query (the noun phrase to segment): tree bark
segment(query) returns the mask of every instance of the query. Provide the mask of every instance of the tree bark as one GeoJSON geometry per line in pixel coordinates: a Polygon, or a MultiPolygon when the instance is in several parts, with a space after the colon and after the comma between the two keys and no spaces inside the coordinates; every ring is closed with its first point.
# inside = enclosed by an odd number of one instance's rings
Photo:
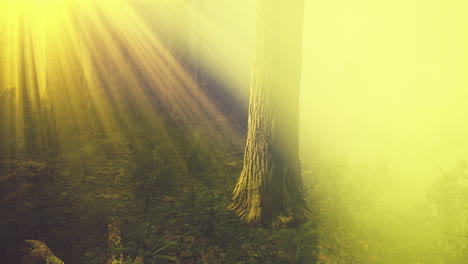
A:
{"type": "Polygon", "coordinates": [[[299,93],[301,81],[302,61],[302,35],[304,4],[304,0],[258,0],[257,42],[256,53],[252,76],[247,139],[244,157],[243,169],[234,191],[233,200],[230,207],[243,221],[254,224],[273,226],[280,226],[293,222],[301,222],[306,219],[307,205],[302,187],[301,169],[299,157],[299,93]]]}

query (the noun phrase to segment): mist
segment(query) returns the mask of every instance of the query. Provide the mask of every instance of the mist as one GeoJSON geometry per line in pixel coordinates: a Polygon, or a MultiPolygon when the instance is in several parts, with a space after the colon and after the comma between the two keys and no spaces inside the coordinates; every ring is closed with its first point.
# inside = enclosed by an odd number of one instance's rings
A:
{"type": "Polygon", "coordinates": [[[467,77],[463,72],[467,67],[467,34],[462,29],[468,22],[462,14],[467,11],[466,3],[459,1],[438,2],[434,1],[355,1],[351,2],[333,1],[315,1],[307,3],[304,36],[304,58],[301,118],[303,160],[312,165],[306,177],[318,177],[315,184],[326,183],[338,189],[324,195],[326,199],[335,199],[334,205],[341,207],[337,211],[350,213],[348,221],[357,221],[357,225],[371,235],[367,242],[374,245],[384,244],[398,252],[392,261],[389,254],[374,263],[427,263],[463,263],[467,258],[447,257],[464,250],[465,242],[453,243],[453,236],[466,237],[466,207],[454,204],[466,202],[466,181],[462,180],[468,142],[466,138],[468,127],[464,121],[467,115],[467,77]],[[459,210],[447,216],[442,214],[444,210],[459,210]],[[438,204],[441,195],[445,197],[445,206],[438,204]]]}
{"type": "MultiPolygon", "coordinates": [[[[42,239],[52,241],[66,260],[95,262],[108,258],[105,237],[95,230],[89,231],[90,237],[70,231],[76,220],[81,228],[101,229],[106,224],[119,234],[116,248],[120,248],[120,227],[114,217],[127,221],[122,233],[128,240],[128,259],[151,258],[172,263],[180,260],[205,262],[205,255],[215,263],[293,263],[342,264],[464,264],[468,262],[468,123],[464,121],[468,115],[468,30],[468,3],[460,0],[436,1],[306,0],[303,33],[302,81],[300,93],[300,155],[304,187],[313,217],[306,225],[285,231],[269,230],[242,225],[226,207],[242,167],[242,155],[247,133],[249,94],[256,49],[256,1],[213,1],[157,0],[43,1],[23,0],[0,4],[1,23],[7,30],[1,35],[0,66],[0,115],[5,125],[0,128],[1,155],[15,166],[5,165],[5,182],[21,174],[7,170],[37,165],[53,179],[57,168],[58,181],[43,198],[52,213],[46,216],[38,209],[28,216],[30,208],[14,211],[1,230],[13,230],[9,225],[19,219],[32,219],[25,234],[8,234],[19,241],[31,233],[42,239]],[[59,244],[79,235],[80,252],[59,244]],[[76,219],[63,224],[64,209],[76,219]],[[90,240],[96,240],[100,247],[86,249],[90,240]],[[36,230],[44,217],[50,221],[36,230]]],[[[17,192],[5,184],[5,204],[14,208],[17,192]]],[[[23,206],[36,199],[25,195],[23,206]]]]}
{"type": "MultiPolygon", "coordinates": [[[[467,231],[466,222],[467,208],[463,205],[468,199],[466,195],[465,165],[468,143],[466,137],[468,126],[464,120],[467,115],[468,79],[464,71],[468,68],[468,35],[466,31],[468,5],[461,1],[334,1],[306,1],[304,31],[301,100],[301,125],[300,141],[304,180],[311,194],[310,201],[324,230],[323,263],[464,263],[467,231]],[[334,259],[328,255],[340,256],[334,259]]],[[[202,55],[196,53],[202,64],[213,72],[227,90],[246,104],[248,99],[250,71],[255,51],[255,6],[247,0],[234,5],[220,2],[215,5],[189,4],[187,9],[197,15],[186,21],[186,28],[197,42],[201,50],[210,50],[202,55]],[[219,42],[236,45],[212,45],[219,42]]]]}

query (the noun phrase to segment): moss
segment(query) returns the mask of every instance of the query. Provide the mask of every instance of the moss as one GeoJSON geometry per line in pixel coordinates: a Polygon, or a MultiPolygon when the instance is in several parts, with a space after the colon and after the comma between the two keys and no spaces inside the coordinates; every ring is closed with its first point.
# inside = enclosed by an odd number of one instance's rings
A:
{"type": "Polygon", "coordinates": [[[43,242],[36,240],[26,240],[23,246],[23,252],[21,260],[21,264],[63,264],[65,263],[55,256],[51,249],[43,242]]]}

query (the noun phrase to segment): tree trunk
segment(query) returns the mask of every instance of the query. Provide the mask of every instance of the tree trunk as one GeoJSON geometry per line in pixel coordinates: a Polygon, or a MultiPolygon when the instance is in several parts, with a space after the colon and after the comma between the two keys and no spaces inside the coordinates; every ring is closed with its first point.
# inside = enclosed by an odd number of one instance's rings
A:
{"type": "Polygon", "coordinates": [[[258,0],[257,42],[256,55],[251,83],[251,89],[247,140],[245,149],[243,169],[234,191],[233,200],[230,207],[244,222],[272,226],[282,226],[287,223],[305,220],[307,205],[302,188],[301,170],[299,156],[299,93],[301,80],[302,60],[302,36],[304,0],[258,0]]]}

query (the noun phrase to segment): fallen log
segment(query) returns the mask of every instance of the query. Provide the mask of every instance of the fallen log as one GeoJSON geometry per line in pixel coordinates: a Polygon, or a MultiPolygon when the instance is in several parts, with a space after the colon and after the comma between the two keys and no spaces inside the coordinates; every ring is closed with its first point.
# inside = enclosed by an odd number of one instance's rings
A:
{"type": "Polygon", "coordinates": [[[20,261],[21,264],[64,264],[64,262],[54,255],[51,249],[43,242],[36,240],[26,240],[22,246],[22,255],[20,261]]]}

